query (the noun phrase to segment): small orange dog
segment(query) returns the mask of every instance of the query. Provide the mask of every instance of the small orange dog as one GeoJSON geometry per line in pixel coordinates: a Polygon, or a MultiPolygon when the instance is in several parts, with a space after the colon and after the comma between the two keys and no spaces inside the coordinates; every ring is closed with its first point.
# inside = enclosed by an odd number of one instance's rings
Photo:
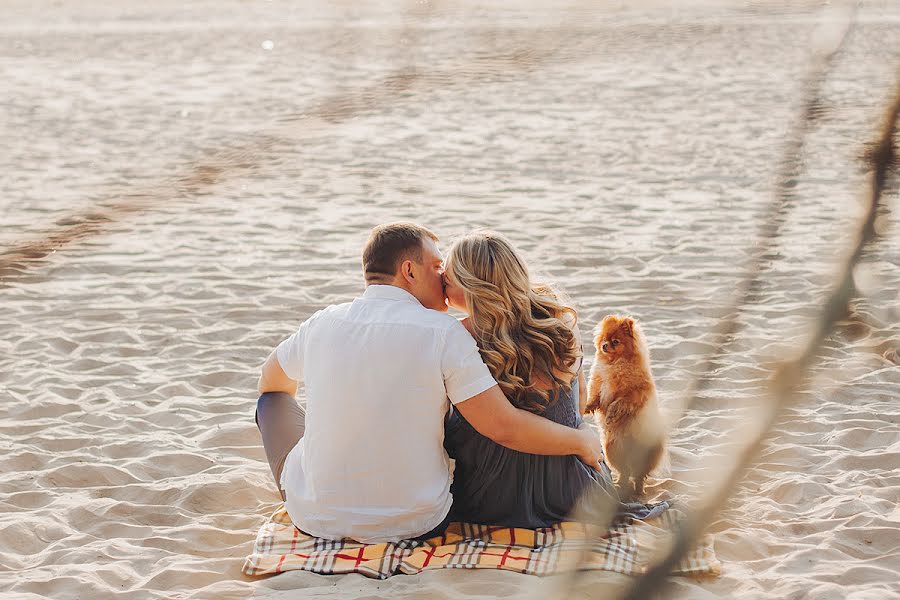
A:
{"type": "Polygon", "coordinates": [[[648,473],[656,467],[662,458],[665,444],[665,427],[656,399],[656,390],[650,369],[649,354],[641,330],[632,318],[608,314],[595,329],[597,353],[591,370],[586,412],[600,412],[605,433],[604,447],[608,462],[619,474],[619,488],[625,497],[643,497],[644,483],[648,473]]]}

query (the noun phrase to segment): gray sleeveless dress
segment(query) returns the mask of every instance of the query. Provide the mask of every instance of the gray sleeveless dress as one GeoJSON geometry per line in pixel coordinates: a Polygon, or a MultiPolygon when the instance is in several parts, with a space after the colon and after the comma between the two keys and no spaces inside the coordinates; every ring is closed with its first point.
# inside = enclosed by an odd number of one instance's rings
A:
{"type": "MultiPolygon", "coordinates": [[[[547,527],[567,519],[582,493],[603,494],[619,502],[609,468],[604,461],[598,471],[588,467],[575,456],[551,456],[528,454],[503,447],[477,432],[457,410],[453,410],[445,423],[445,448],[455,463],[454,479],[451,488],[453,503],[450,514],[452,520],[512,527],[533,528],[547,527]]],[[[576,378],[569,393],[561,391],[558,400],[550,404],[540,416],[575,429],[583,422],[578,410],[578,383],[576,378]]],[[[669,507],[667,502],[650,505],[635,503],[619,503],[618,517],[645,518],[658,514],[669,507]]]]}

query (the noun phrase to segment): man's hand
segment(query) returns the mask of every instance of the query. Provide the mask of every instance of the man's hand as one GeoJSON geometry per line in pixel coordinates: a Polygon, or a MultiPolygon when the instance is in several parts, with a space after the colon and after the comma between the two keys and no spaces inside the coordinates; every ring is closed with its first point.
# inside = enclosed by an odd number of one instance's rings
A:
{"type": "Polygon", "coordinates": [[[582,450],[577,454],[580,460],[592,468],[597,469],[604,458],[603,448],[601,439],[594,429],[588,424],[583,422],[577,429],[582,436],[584,445],[582,450]]]}
{"type": "Polygon", "coordinates": [[[297,382],[286,375],[280,365],[275,350],[269,356],[262,368],[262,372],[258,384],[258,392],[261,394],[269,392],[284,392],[294,396],[297,391],[297,382]]]}

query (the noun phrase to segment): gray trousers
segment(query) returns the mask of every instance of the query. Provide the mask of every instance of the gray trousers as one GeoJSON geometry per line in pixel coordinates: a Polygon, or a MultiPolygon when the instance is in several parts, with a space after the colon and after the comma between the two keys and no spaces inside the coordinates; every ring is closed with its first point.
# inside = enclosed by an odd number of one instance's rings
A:
{"type": "Polygon", "coordinates": [[[280,490],[280,479],[286,458],[289,453],[303,436],[305,431],[305,412],[292,395],[281,392],[270,392],[262,394],[258,399],[255,418],[257,426],[260,431],[264,448],[276,485],[284,499],[284,492],[280,490]]]}

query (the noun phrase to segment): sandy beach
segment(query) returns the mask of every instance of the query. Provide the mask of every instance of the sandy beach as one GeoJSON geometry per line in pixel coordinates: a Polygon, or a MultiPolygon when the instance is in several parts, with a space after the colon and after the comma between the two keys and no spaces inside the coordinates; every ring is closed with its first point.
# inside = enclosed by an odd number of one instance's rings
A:
{"type": "MultiPolygon", "coordinates": [[[[533,267],[572,296],[585,340],[605,313],[626,312],[642,321],[663,405],[673,410],[700,371],[720,315],[731,304],[767,205],[786,136],[795,117],[819,16],[819,2],[693,2],[676,11],[660,1],[632,9],[619,2],[577,3],[528,2],[488,9],[476,3],[174,2],[65,2],[11,0],[0,8],[0,348],[0,593],[3,598],[429,598],[453,600],[547,595],[560,582],[504,572],[441,571],[382,580],[292,572],[257,581],[239,572],[259,527],[280,503],[253,419],[258,369],[272,348],[315,311],[361,293],[360,250],[372,225],[395,220],[420,221],[447,241],[478,226],[501,230],[523,250],[533,267]]],[[[856,317],[829,339],[806,390],[778,423],[758,461],[711,529],[724,572],[714,580],[673,579],[676,598],[796,598],[872,600],[900,596],[900,239],[896,212],[879,222],[886,236],[857,272],[856,317]]],[[[866,183],[861,157],[896,84],[900,54],[900,5],[875,1],[861,4],[856,23],[823,85],[821,113],[809,135],[782,240],[766,261],[764,283],[741,318],[742,327],[701,396],[672,432],[670,471],[652,481],[651,496],[687,502],[701,490],[761,402],[772,364],[799,348],[853,236],[866,183]]],[[[576,597],[594,596],[623,577],[593,571],[580,581],[576,597]]]]}

